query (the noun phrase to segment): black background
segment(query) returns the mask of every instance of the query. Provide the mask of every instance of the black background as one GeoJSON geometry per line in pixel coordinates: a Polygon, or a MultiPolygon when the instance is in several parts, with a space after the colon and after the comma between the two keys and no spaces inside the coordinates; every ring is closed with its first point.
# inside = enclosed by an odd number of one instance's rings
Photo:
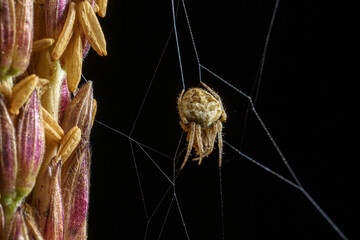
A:
{"type": "MultiPolygon", "coordinates": [[[[340,7],[301,1],[282,1],[279,7],[268,50],[256,107],[265,124],[306,190],[345,234],[350,239],[355,239],[355,227],[358,222],[354,195],[358,190],[358,136],[355,131],[358,122],[354,119],[358,106],[355,69],[349,56],[355,55],[349,48],[352,30],[344,29],[351,24],[339,16],[340,7]]],[[[99,57],[92,50],[84,63],[84,76],[94,82],[94,95],[98,102],[97,120],[114,128],[128,136],[171,157],[174,156],[182,131],[178,123],[176,101],[182,85],[174,35],[171,38],[133,131],[131,130],[147,91],[172,25],[171,1],[114,1],[109,2],[107,17],[100,20],[107,40],[108,57],[99,57]]],[[[301,192],[240,156],[229,147],[224,145],[222,181],[225,239],[341,239],[338,235],[301,192]]],[[[228,1],[207,0],[203,1],[185,1],[199,55],[202,64],[245,93],[250,94],[259,63],[275,2],[266,0],[228,1]]],[[[147,223],[129,139],[108,129],[96,122],[92,134],[93,155],[89,223],[89,239],[144,239],[147,223]]],[[[176,180],[176,194],[190,239],[222,239],[219,171],[217,165],[218,152],[216,148],[214,153],[199,166],[190,161],[176,180]]],[[[247,127],[244,131],[244,119],[248,101],[237,92],[203,70],[201,79],[221,95],[229,118],[224,127],[224,140],[251,157],[292,181],[292,177],[254,115],[250,112],[247,127]]],[[[132,142],[133,149],[146,206],[150,217],[170,183],[154,165],[151,159],[172,179],[173,160],[145,148],[149,158],[136,143],[132,142]]],[[[147,239],[165,239],[187,239],[175,200],[170,209],[166,223],[161,231],[172,195],[170,191],[148,224],[147,239]]],[[[180,7],[177,23],[186,88],[199,86],[198,68],[183,9],[180,7]]],[[[186,149],[184,137],[178,151],[186,149]]],[[[183,151],[179,161],[185,156],[183,151]]]]}

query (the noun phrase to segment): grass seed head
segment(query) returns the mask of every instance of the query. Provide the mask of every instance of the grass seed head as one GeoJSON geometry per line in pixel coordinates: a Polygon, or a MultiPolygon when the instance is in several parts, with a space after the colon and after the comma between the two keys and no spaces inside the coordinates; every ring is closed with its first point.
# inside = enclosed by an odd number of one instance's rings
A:
{"type": "Polygon", "coordinates": [[[93,97],[93,84],[90,80],[79,89],[78,86],[81,79],[83,61],[91,46],[101,56],[107,54],[105,38],[95,12],[100,16],[105,16],[107,1],[86,0],[0,0],[0,158],[0,240],[20,239],[53,240],[87,239],[87,215],[89,199],[90,159],[90,132],[94,121],[97,105],[93,97]]]}

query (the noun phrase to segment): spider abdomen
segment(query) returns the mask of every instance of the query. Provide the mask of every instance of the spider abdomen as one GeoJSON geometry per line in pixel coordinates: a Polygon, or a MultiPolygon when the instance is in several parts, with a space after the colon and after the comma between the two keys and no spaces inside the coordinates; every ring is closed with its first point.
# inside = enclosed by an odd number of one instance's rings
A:
{"type": "Polygon", "coordinates": [[[218,100],[205,90],[198,88],[192,88],[184,93],[181,106],[184,115],[186,119],[190,122],[196,122],[204,127],[208,127],[220,118],[222,113],[222,109],[220,104],[218,100]]]}

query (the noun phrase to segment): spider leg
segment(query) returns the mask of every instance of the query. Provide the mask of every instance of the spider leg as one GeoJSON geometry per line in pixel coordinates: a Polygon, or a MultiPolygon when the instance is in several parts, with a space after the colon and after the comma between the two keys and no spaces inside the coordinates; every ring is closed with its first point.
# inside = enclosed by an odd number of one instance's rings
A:
{"type": "Polygon", "coordinates": [[[212,126],[210,130],[209,128],[209,133],[208,137],[209,145],[208,150],[206,154],[206,156],[210,155],[212,153],[214,146],[214,144],[216,139],[217,127],[217,122],[215,122],[212,126]]]}
{"type": "MultiPolygon", "coordinates": [[[[208,157],[211,153],[213,151],[215,139],[216,139],[216,124],[215,122],[213,126],[207,130],[204,131],[204,135],[205,134],[202,139],[203,150],[204,156],[203,154],[202,158],[208,157]],[[204,148],[205,146],[205,150],[204,148]]],[[[200,157],[196,157],[198,158],[192,159],[195,161],[200,159],[200,157]]]]}
{"type": "Polygon", "coordinates": [[[190,129],[188,133],[189,137],[190,135],[188,143],[187,150],[184,161],[183,162],[180,168],[181,170],[184,167],[188,159],[193,146],[194,142],[195,129],[196,123],[192,122],[194,123],[191,123],[190,129]]]}
{"type": "Polygon", "coordinates": [[[203,82],[200,83],[216,98],[219,102],[221,107],[222,113],[221,117],[221,121],[225,122],[227,118],[227,115],[225,111],[220,97],[213,89],[208,86],[203,82]]]}
{"type": "Polygon", "coordinates": [[[209,154],[206,153],[209,151],[210,144],[211,132],[211,128],[203,130],[202,129],[202,134],[203,148],[203,152],[205,153],[204,157],[205,157],[209,154]]]}
{"type": "Polygon", "coordinates": [[[184,117],[181,106],[182,98],[184,94],[185,90],[184,88],[180,94],[179,99],[178,97],[177,104],[179,113],[181,120],[184,124],[187,124],[188,122],[186,118],[184,117]]]}
{"type": "Polygon", "coordinates": [[[189,130],[189,129],[181,120],[179,123],[180,125],[183,130],[183,131],[188,132],[189,130]]]}
{"type": "Polygon", "coordinates": [[[219,155],[219,167],[221,167],[222,163],[223,146],[222,133],[222,125],[221,121],[217,121],[217,125],[218,127],[217,131],[218,139],[219,155]]]}
{"type": "Polygon", "coordinates": [[[198,160],[199,160],[198,165],[200,165],[202,161],[203,157],[203,151],[204,153],[202,138],[202,132],[201,125],[199,124],[197,124],[196,128],[196,132],[195,136],[196,135],[198,155],[199,155],[198,160]]]}

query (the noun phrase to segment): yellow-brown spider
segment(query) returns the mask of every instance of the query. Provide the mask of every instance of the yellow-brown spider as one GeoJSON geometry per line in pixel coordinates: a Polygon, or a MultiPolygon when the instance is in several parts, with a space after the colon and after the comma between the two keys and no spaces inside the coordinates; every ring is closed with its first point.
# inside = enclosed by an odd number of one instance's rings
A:
{"type": "Polygon", "coordinates": [[[219,166],[221,166],[222,162],[223,141],[222,140],[222,122],[226,121],[227,116],[222,103],[221,99],[218,94],[204,83],[200,82],[207,90],[199,88],[191,88],[186,91],[183,89],[179,97],[177,102],[180,118],[181,119],[180,124],[183,130],[188,133],[187,138],[188,144],[185,158],[180,168],[182,169],[185,165],[189,157],[191,151],[193,146],[198,156],[192,160],[197,161],[200,166],[203,158],[208,156],[213,150],[216,138],[218,137],[219,155],[219,166]]]}

